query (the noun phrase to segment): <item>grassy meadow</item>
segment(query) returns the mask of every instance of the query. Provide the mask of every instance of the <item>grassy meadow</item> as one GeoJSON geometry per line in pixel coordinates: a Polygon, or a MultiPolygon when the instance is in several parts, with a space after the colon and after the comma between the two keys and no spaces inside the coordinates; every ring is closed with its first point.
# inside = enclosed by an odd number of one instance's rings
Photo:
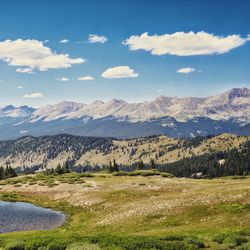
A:
{"type": "Polygon", "coordinates": [[[62,175],[50,175],[40,174],[17,177],[0,182],[0,200],[17,201],[25,201],[65,212],[69,216],[64,225],[54,230],[46,231],[15,232],[0,235],[0,246],[4,249],[107,249],[113,250],[132,249],[250,249],[250,177],[229,177],[214,179],[198,179],[176,178],[166,175],[154,174],[150,172],[141,171],[140,173],[128,176],[121,176],[103,173],[91,174],[87,173],[83,174],[70,173],[62,175]]]}

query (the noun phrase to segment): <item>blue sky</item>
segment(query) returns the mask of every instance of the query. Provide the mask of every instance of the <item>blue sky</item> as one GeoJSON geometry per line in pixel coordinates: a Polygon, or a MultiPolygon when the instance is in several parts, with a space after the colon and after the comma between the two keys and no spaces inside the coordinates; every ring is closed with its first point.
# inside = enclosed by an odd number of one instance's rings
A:
{"type": "Polygon", "coordinates": [[[132,102],[151,100],[160,95],[173,96],[207,96],[227,90],[233,87],[250,87],[250,40],[248,36],[250,32],[250,2],[246,0],[238,1],[215,1],[120,0],[88,0],[34,1],[2,0],[0,11],[0,105],[12,104],[38,106],[49,103],[55,103],[65,100],[89,103],[97,99],[106,101],[113,98],[120,98],[132,102]],[[92,42],[88,38],[93,33],[92,42]],[[59,42],[63,40],[69,40],[64,43],[59,42]]]}

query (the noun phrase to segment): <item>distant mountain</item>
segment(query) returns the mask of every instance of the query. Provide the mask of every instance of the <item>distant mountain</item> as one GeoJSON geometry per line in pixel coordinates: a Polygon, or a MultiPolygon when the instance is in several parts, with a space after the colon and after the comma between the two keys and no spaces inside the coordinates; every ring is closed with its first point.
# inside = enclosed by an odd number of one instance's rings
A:
{"type": "Polygon", "coordinates": [[[250,135],[249,129],[244,129],[250,122],[250,89],[246,88],[235,88],[221,94],[204,98],[192,97],[184,97],[182,98],[161,96],[150,102],[134,103],[128,103],[124,100],[114,99],[108,102],[96,101],[90,104],[86,104],[66,101],[53,105],[47,105],[36,109],[25,106],[19,107],[8,106],[0,108],[0,139],[18,138],[22,135],[52,135],[60,133],[68,133],[76,135],[93,136],[115,136],[119,138],[127,138],[163,134],[175,137],[193,137],[197,135],[219,134],[225,132],[250,135]]]}
{"type": "Polygon", "coordinates": [[[134,103],[127,103],[126,101],[114,99],[106,103],[98,101],[88,105],[84,104],[69,102],[64,102],[54,105],[48,105],[37,110],[32,116],[33,119],[53,120],[63,118],[69,119],[87,116],[95,118],[101,118],[109,116],[120,117],[126,117],[131,121],[144,121],[153,118],[157,118],[167,116],[173,117],[179,121],[183,121],[195,117],[208,117],[212,119],[227,119],[236,118],[243,119],[249,122],[250,120],[250,89],[246,88],[235,88],[221,94],[205,98],[187,97],[182,98],[161,96],[152,102],[134,103]]]}
{"type": "Polygon", "coordinates": [[[11,117],[15,118],[26,117],[30,117],[33,113],[35,110],[36,109],[27,106],[15,107],[11,105],[7,105],[9,106],[1,107],[0,108],[0,117],[11,117]]]}
{"type": "Polygon", "coordinates": [[[250,124],[248,124],[240,128],[239,133],[237,134],[242,135],[250,135],[250,124]]]}
{"type": "Polygon", "coordinates": [[[91,167],[108,165],[110,161],[116,160],[117,164],[130,165],[141,160],[145,163],[149,163],[151,159],[154,159],[156,164],[163,164],[178,161],[184,158],[188,158],[192,156],[200,156],[207,153],[211,154],[220,151],[238,148],[250,139],[250,137],[240,136],[225,134],[213,137],[198,137],[191,139],[182,139],[172,138],[165,136],[156,136],[133,139],[120,140],[111,138],[91,137],[84,137],[62,134],[61,135],[36,137],[26,136],[16,140],[0,141],[0,166],[5,166],[9,164],[14,168],[24,169],[25,168],[31,169],[48,168],[55,168],[59,163],[62,164],[68,161],[75,166],[82,167],[87,166],[91,167]]]}

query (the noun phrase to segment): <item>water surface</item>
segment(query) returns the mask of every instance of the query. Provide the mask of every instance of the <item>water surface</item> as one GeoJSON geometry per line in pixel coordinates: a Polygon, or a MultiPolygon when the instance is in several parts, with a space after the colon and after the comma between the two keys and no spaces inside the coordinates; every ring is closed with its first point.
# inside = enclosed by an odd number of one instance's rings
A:
{"type": "Polygon", "coordinates": [[[32,204],[23,202],[6,202],[0,201],[0,233],[12,232],[16,231],[39,230],[46,230],[53,229],[60,226],[64,223],[65,219],[65,215],[63,213],[49,209],[44,208],[36,206],[32,204]]]}

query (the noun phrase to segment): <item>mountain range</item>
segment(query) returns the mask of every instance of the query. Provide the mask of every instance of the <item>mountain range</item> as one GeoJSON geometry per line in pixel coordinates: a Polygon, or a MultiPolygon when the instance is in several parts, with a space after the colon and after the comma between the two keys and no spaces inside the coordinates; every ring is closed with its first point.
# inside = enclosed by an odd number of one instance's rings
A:
{"type": "Polygon", "coordinates": [[[15,107],[11,105],[0,107],[0,139],[13,139],[25,135],[32,135],[36,136],[45,135],[53,135],[61,133],[66,133],[83,136],[96,136],[107,137],[128,138],[164,134],[173,137],[193,137],[197,135],[202,135],[228,133],[233,133],[243,135],[250,135],[250,89],[246,88],[235,88],[220,94],[204,98],[196,97],[184,97],[182,98],[161,96],[152,101],[148,101],[139,103],[129,103],[123,100],[113,99],[107,102],[98,101],[88,104],[64,101],[54,105],[46,105],[36,109],[28,106],[15,107]]]}

